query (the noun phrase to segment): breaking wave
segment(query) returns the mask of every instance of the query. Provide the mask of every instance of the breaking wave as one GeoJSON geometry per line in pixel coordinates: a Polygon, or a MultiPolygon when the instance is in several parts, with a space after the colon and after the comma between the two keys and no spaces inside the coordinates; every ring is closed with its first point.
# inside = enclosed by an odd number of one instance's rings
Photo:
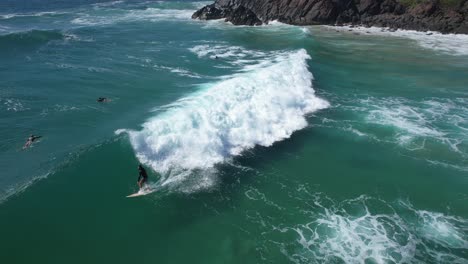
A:
{"type": "MultiPolygon", "coordinates": [[[[200,92],[181,99],[169,106],[166,111],[145,122],[141,131],[127,131],[132,145],[139,160],[163,175],[162,185],[186,180],[194,171],[201,170],[205,172],[211,170],[215,165],[256,146],[271,146],[273,143],[290,137],[292,133],[307,126],[306,114],[328,107],[328,102],[315,96],[312,86],[312,75],[308,70],[307,61],[310,57],[304,49],[293,52],[286,52],[269,60],[268,66],[237,74],[216,83],[206,84],[200,92]]],[[[206,187],[213,183],[213,179],[204,178],[199,181],[206,187]]],[[[123,132],[119,129],[116,133],[123,132]]]]}

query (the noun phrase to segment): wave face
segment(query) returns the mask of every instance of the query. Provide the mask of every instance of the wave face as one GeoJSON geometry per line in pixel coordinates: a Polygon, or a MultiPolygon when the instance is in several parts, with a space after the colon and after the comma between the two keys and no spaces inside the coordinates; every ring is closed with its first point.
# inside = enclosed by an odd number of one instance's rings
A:
{"type": "MultiPolygon", "coordinates": [[[[279,54],[267,66],[235,75],[230,78],[208,85],[201,91],[191,96],[184,98],[169,106],[168,110],[144,123],[142,131],[128,131],[130,140],[139,160],[163,175],[168,173],[180,175],[197,169],[206,170],[257,145],[270,147],[274,142],[289,138],[292,133],[307,126],[305,115],[327,107],[329,103],[315,96],[312,86],[313,75],[308,71],[307,61],[310,57],[304,49],[299,51],[279,54]]],[[[169,183],[175,179],[166,179],[169,183]]]]}
{"type": "Polygon", "coordinates": [[[60,40],[64,38],[63,34],[57,31],[51,30],[31,30],[31,31],[12,33],[4,35],[0,35],[0,49],[0,53],[7,53],[12,50],[16,50],[21,49],[30,48],[42,45],[50,41],[56,40],[60,40]]]}

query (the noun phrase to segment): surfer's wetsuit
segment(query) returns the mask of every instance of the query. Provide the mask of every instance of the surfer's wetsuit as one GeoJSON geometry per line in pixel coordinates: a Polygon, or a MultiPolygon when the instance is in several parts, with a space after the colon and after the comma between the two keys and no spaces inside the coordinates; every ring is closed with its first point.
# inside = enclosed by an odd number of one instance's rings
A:
{"type": "Polygon", "coordinates": [[[23,148],[27,148],[31,145],[32,145],[33,142],[38,139],[42,137],[41,136],[37,136],[31,135],[28,139],[23,148]]]}
{"type": "Polygon", "coordinates": [[[138,184],[141,189],[143,185],[146,182],[148,177],[147,174],[146,170],[144,169],[142,165],[139,165],[138,169],[139,171],[138,184]]]}

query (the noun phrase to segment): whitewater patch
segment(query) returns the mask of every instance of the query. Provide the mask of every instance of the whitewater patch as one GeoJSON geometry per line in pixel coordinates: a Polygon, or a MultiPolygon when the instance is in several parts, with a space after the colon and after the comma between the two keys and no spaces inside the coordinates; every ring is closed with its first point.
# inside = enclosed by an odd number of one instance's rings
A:
{"type": "Polygon", "coordinates": [[[326,27],[341,31],[351,31],[358,32],[362,34],[368,34],[381,36],[405,38],[411,39],[417,42],[421,47],[438,51],[450,55],[468,55],[468,35],[464,34],[443,34],[436,32],[423,32],[411,30],[401,30],[399,29],[395,31],[388,28],[384,28],[372,27],[368,28],[364,27],[355,27],[345,26],[341,27],[329,26],[324,26],[326,27]]]}
{"type": "Polygon", "coordinates": [[[94,39],[89,37],[83,37],[76,34],[68,33],[64,33],[64,38],[66,41],[70,41],[87,42],[94,42],[94,39]]]}
{"type": "MultiPolygon", "coordinates": [[[[432,165],[446,167],[462,171],[468,170],[466,163],[468,156],[468,100],[462,97],[452,98],[436,98],[432,97],[415,100],[399,97],[375,97],[363,95],[358,97],[352,96],[345,98],[334,98],[337,102],[333,105],[341,112],[353,115],[339,119],[333,120],[322,118],[320,122],[313,125],[342,131],[348,134],[353,134],[360,138],[387,144],[396,145],[412,158],[426,161],[432,165]]],[[[333,94],[328,96],[333,99],[333,94]]]]}
{"type": "Polygon", "coordinates": [[[113,1],[100,3],[95,3],[91,5],[95,8],[105,7],[109,7],[124,3],[124,1],[120,1],[121,0],[117,1],[113,1]]]}
{"type": "Polygon", "coordinates": [[[408,145],[418,138],[428,138],[441,143],[449,147],[449,149],[464,156],[468,154],[464,141],[468,140],[466,132],[468,128],[467,117],[468,119],[466,104],[459,104],[454,100],[432,98],[421,102],[417,102],[401,98],[396,98],[374,99],[370,98],[361,100],[361,104],[366,106],[369,111],[366,120],[371,123],[384,126],[394,127],[397,131],[395,136],[401,145],[408,145]]]}
{"type": "Polygon", "coordinates": [[[203,76],[196,73],[180,67],[173,67],[158,65],[154,65],[153,67],[157,69],[167,70],[180,76],[185,77],[194,78],[199,79],[203,77],[203,76]]]}
{"type": "Polygon", "coordinates": [[[83,13],[79,14],[79,17],[73,19],[71,22],[73,24],[89,26],[95,26],[108,25],[118,23],[126,22],[147,21],[154,22],[163,21],[186,20],[191,20],[191,16],[194,10],[190,9],[169,9],[151,8],[147,8],[143,10],[107,10],[107,14],[104,15],[100,13],[93,14],[89,13],[83,13]]]}
{"type": "Polygon", "coordinates": [[[468,241],[465,233],[468,223],[465,219],[440,213],[414,209],[411,204],[403,203],[397,206],[388,204],[385,201],[365,196],[351,199],[338,204],[327,204],[331,201],[316,199],[313,206],[316,211],[310,213],[315,220],[295,227],[282,229],[286,232],[293,232],[297,234],[297,242],[302,249],[293,254],[284,249],[281,251],[299,263],[303,263],[302,259],[307,259],[311,256],[318,262],[336,260],[341,260],[347,263],[416,263],[428,262],[427,255],[433,261],[447,263],[463,263],[463,258],[452,250],[466,248],[468,241]],[[370,204],[381,204],[383,211],[371,209],[370,204]],[[361,213],[349,213],[351,207],[361,213]],[[436,245],[437,251],[428,245],[436,245]]]}
{"type": "Polygon", "coordinates": [[[218,58],[228,59],[232,58],[239,59],[249,57],[248,62],[254,61],[254,59],[264,58],[268,54],[267,52],[251,50],[246,49],[240,46],[233,46],[218,44],[213,45],[209,44],[204,44],[202,45],[198,45],[188,49],[194,53],[200,58],[208,57],[213,58],[219,57],[218,58]]]}
{"type": "Polygon", "coordinates": [[[18,99],[12,98],[0,98],[0,103],[4,105],[4,108],[8,111],[19,112],[23,111],[30,110],[30,108],[26,107],[22,101],[18,99]]]}
{"type": "Polygon", "coordinates": [[[234,46],[221,43],[210,43],[198,45],[189,48],[189,51],[197,55],[198,58],[211,59],[219,59],[219,63],[218,68],[232,68],[237,69],[238,72],[247,72],[262,68],[271,66],[274,63],[284,59],[284,53],[277,51],[266,51],[247,49],[241,46],[234,46]]]}
{"type": "Polygon", "coordinates": [[[299,186],[295,192],[290,192],[288,196],[302,206],[301,210],[295,211],[292,216],[288,215],[287,219],[302,219],[295,224],[279,222],[271,217],[272,212],[279,215],[283,214],[281,205],[284,201],[272,201],[263,196],[257,196],[251,199],[252,193],[245,194],[249,200],[256,203],[262,202],[268,205],[276,205],[275,202],[281,203],[277,206],[268,206],[268,213],[257,211],[246,213],[246,219],[262,231],[262,237],[266,248],[273,246],[293,263],[402,263],[466,263],[464,256],[468,243],[468,220],[463,218],[439,212],[417,209],[408,201],[398,200],[394,202],[390,202],[377,198],[364,195],[355,198],[337,201],[321,193],[312,191],[306,186],[299,186]]]}
{"type": "Polygon", "coordinates": [[[0,15],[0,19],[6,20],[9,19],[21,17],[32,17],[53,16],[68,14],[67,12],[59,12],[47,11],[49,12],[45,12],[27,13],[16,13],[0,15]]]}
{"type": "MultiPolygon", "coordinates": [[[[179,183],[191,177],[194,172],[200,171],[204,174],[212,174],[214,166],[258,145],[267,147],[276,142],[290,137],[292,133],[307,126],[306,115],[329,106],[328,102],[317,97],[312,87],[313,74],[308,71],[307,61],[310,57],[304,49],[292,52],[285,52],[279,56],[270,59],[271,65],[234,75],[214,83],[205,84],[199,92],[181,99],[167,107],[166,111],[145,122],[141,131],[126,130],[137,157],[142,162],[163,176],[162,184],[179,183]]],[[[211,181],[205,178],[208,186],[211,181]]],[[[115,132],[122,133],[123,129],[115,132]]]]}

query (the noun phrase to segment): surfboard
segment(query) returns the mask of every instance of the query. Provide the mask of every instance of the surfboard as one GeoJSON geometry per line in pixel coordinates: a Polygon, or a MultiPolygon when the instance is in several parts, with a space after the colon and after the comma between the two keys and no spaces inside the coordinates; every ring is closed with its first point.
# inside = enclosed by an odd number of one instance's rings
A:
{"type": "Polygon", "coordinates": [[[146,188],[139,190],[137,193],[131,194],[125,197],[130,198],[142,196],[149,194],[153,192],[153,190],[149,188],[146,188]]]}
{"type": "Polygon", "coordinates": [[[138,192],[127,196],[125,197],[130,198],[135,197],[147,195],[145,194],[147,193],[141,192],[142,193],[138,192]]]}

